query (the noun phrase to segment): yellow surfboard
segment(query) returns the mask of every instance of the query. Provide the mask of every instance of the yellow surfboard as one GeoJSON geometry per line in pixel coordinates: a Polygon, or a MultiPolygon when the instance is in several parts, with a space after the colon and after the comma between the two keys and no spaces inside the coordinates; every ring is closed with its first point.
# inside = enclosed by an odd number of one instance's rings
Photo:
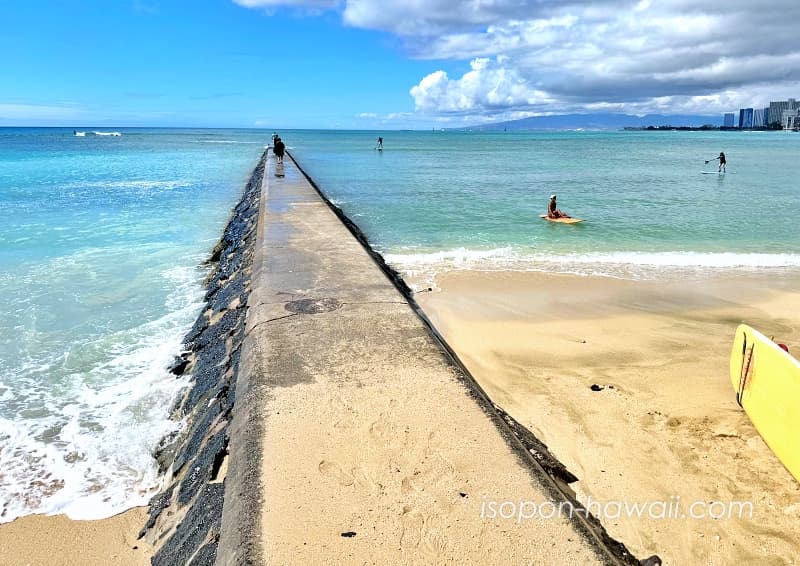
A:
{"type": "Polygon", "coordinates": [[[540,217],[552,222],[562,223],[567,224],[573,224],[583,222],[583,219],[570,217],[566,217],[552,218],[548,217],[547,214],[541,214],[540,217]]]}
{"type": "Polygon", "coordinates": [[[743,323],[737,328],[730,360],[730,378],[739,402],[766,443],[795,478],[800,482],[800,445],[797,438],[800,433],[800,362],[767,337],[743,323]]]}

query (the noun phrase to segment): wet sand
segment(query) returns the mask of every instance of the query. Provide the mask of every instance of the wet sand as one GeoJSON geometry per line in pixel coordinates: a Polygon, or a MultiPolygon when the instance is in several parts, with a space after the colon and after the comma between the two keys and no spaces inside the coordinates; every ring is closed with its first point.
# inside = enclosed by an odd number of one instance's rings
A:
{"type": "Polygon", "coordinates": [[[10,523],[0,525],[0,564],[7,566],[61,566],[70,565],[93,566],[150,566],[151,549],[147,542],[136,539],[147,518],[147,508],[136,508],[107,519],[88,521],[74,521],[62,515],[56,516],[33,515],[20,518],[10,523]]]}
{"type": "Polygon", "coordinates": [[[736,324],[746,322],[788,344],[795,355],[800,351],[800,295],[796,278],[741,277],[661,282],[525,273],[452,272],[437,278],[438,291],[416,295],[418,302],[494,401],[536,434],[580,481],[571,485],[584,503],[590,498],[604,506],[607,516],[601,520],[608,531],[639,557],[657,553],[669,564],[792,563],[800,553],[800,487],[762,440],[737,402],[728,375],[728,361],[736,324]],[[627,517],[613,501],[649,504],[641,517],[627,517]],[[707,505],[712,502],[752,502],[752,518],[746,506],[731,509],[707,505]],[[681,518],[693,502],[702,502],[691,510],[705,519],[681,518]]]}

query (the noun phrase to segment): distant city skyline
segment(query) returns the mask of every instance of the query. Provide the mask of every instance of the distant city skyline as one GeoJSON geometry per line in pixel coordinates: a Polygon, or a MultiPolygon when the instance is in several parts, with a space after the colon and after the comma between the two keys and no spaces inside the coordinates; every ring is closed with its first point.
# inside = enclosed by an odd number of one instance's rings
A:
{"type": "Polygon", "coordinates": [[[4,71],[0,76],[0,125],[80,125],[386,129],[455,127],[539,116],[587,113],[719,116],[733,108],[762,108],[800,92],[800,58],[797,54],[796,22],[800,20],[800,1],[775,0],[766,11],[745,3],[720,4],[706,0],[621,1],[534,0],[467,3],[445,0],[412,3],[396,0],[228,0],[190,5],[172,0],[86,1],[77,4],[48,0],[4,3],[0,9],[4,30],[0,37],[4,71]]]}
{"type": "Polygon", "coordinates": [[[723,117],[723,127],[744,129],[749,128],[774,128],[779,126],[784,129],[798,127],[798,121],[793,118],[800,118],[800,102],[791,97],[785,100],[771,100],[768,106],[761,108],[746,107],[738,109],[738,121],[736,113],[726,112],[723,117]]]}

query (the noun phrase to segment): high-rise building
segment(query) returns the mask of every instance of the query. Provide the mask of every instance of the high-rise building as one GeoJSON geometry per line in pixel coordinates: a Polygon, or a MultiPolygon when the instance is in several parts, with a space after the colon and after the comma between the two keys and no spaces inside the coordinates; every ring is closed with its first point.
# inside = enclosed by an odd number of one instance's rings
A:
{"type": "Polygon", "coordinates": [[[774,122],[782,125],[786,123],[783,115],[784,111],[791,111],[799,109],[800,105],[794,98],[790,98],[785,101],[771,101],[769,106],[768,117],[768,125],[772,125],[774,122]]]}
{"type": "Polygon", "coordinates": [[[760,128],[765,126],[764,119],[764,108],[756,108],[753,112],[753,117],[752,128],[760,128]]]}
{"type": "Polygon", "coordinates": [[[800,129],[800,109],[793,110],[783,110],[783,118],[782,125],[783,129],[797,130],[800,129]]]}
{"type": "Polygon", "coordinates": [[[734,113],[725,113],[724,115],[723,126],[726,127],[730,127],[730,128],[734,127],[734,123],[735,117],[734,113]]]}
{"type": "Polygon", "coordinates": [[[747,108],[745,109],[740,109],[739,114],[739,128],[753,128],[753,108],[747,108]]]}

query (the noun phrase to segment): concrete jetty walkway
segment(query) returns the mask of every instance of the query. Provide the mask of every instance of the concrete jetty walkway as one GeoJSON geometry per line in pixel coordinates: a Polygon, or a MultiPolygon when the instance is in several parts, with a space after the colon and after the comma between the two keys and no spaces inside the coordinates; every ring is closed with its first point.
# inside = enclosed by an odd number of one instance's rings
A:
{"type": "Polygon", "coordinates": [[[443,351],[414,310],[288,157],[282,166],[271,155],[264,181],[245,341],[239,377],[218,564],[270,563],[281,564],[414,564],[452,562],[482,564],[582,564],[614,562],[604,545],[574,521],[555,515],[551,518],[503,519],[497,513],[502,502],[527,503],[526,515],[534,504],[552,515],[553,489],[524,448],[497,423],[502,422],[443,351]]]}

